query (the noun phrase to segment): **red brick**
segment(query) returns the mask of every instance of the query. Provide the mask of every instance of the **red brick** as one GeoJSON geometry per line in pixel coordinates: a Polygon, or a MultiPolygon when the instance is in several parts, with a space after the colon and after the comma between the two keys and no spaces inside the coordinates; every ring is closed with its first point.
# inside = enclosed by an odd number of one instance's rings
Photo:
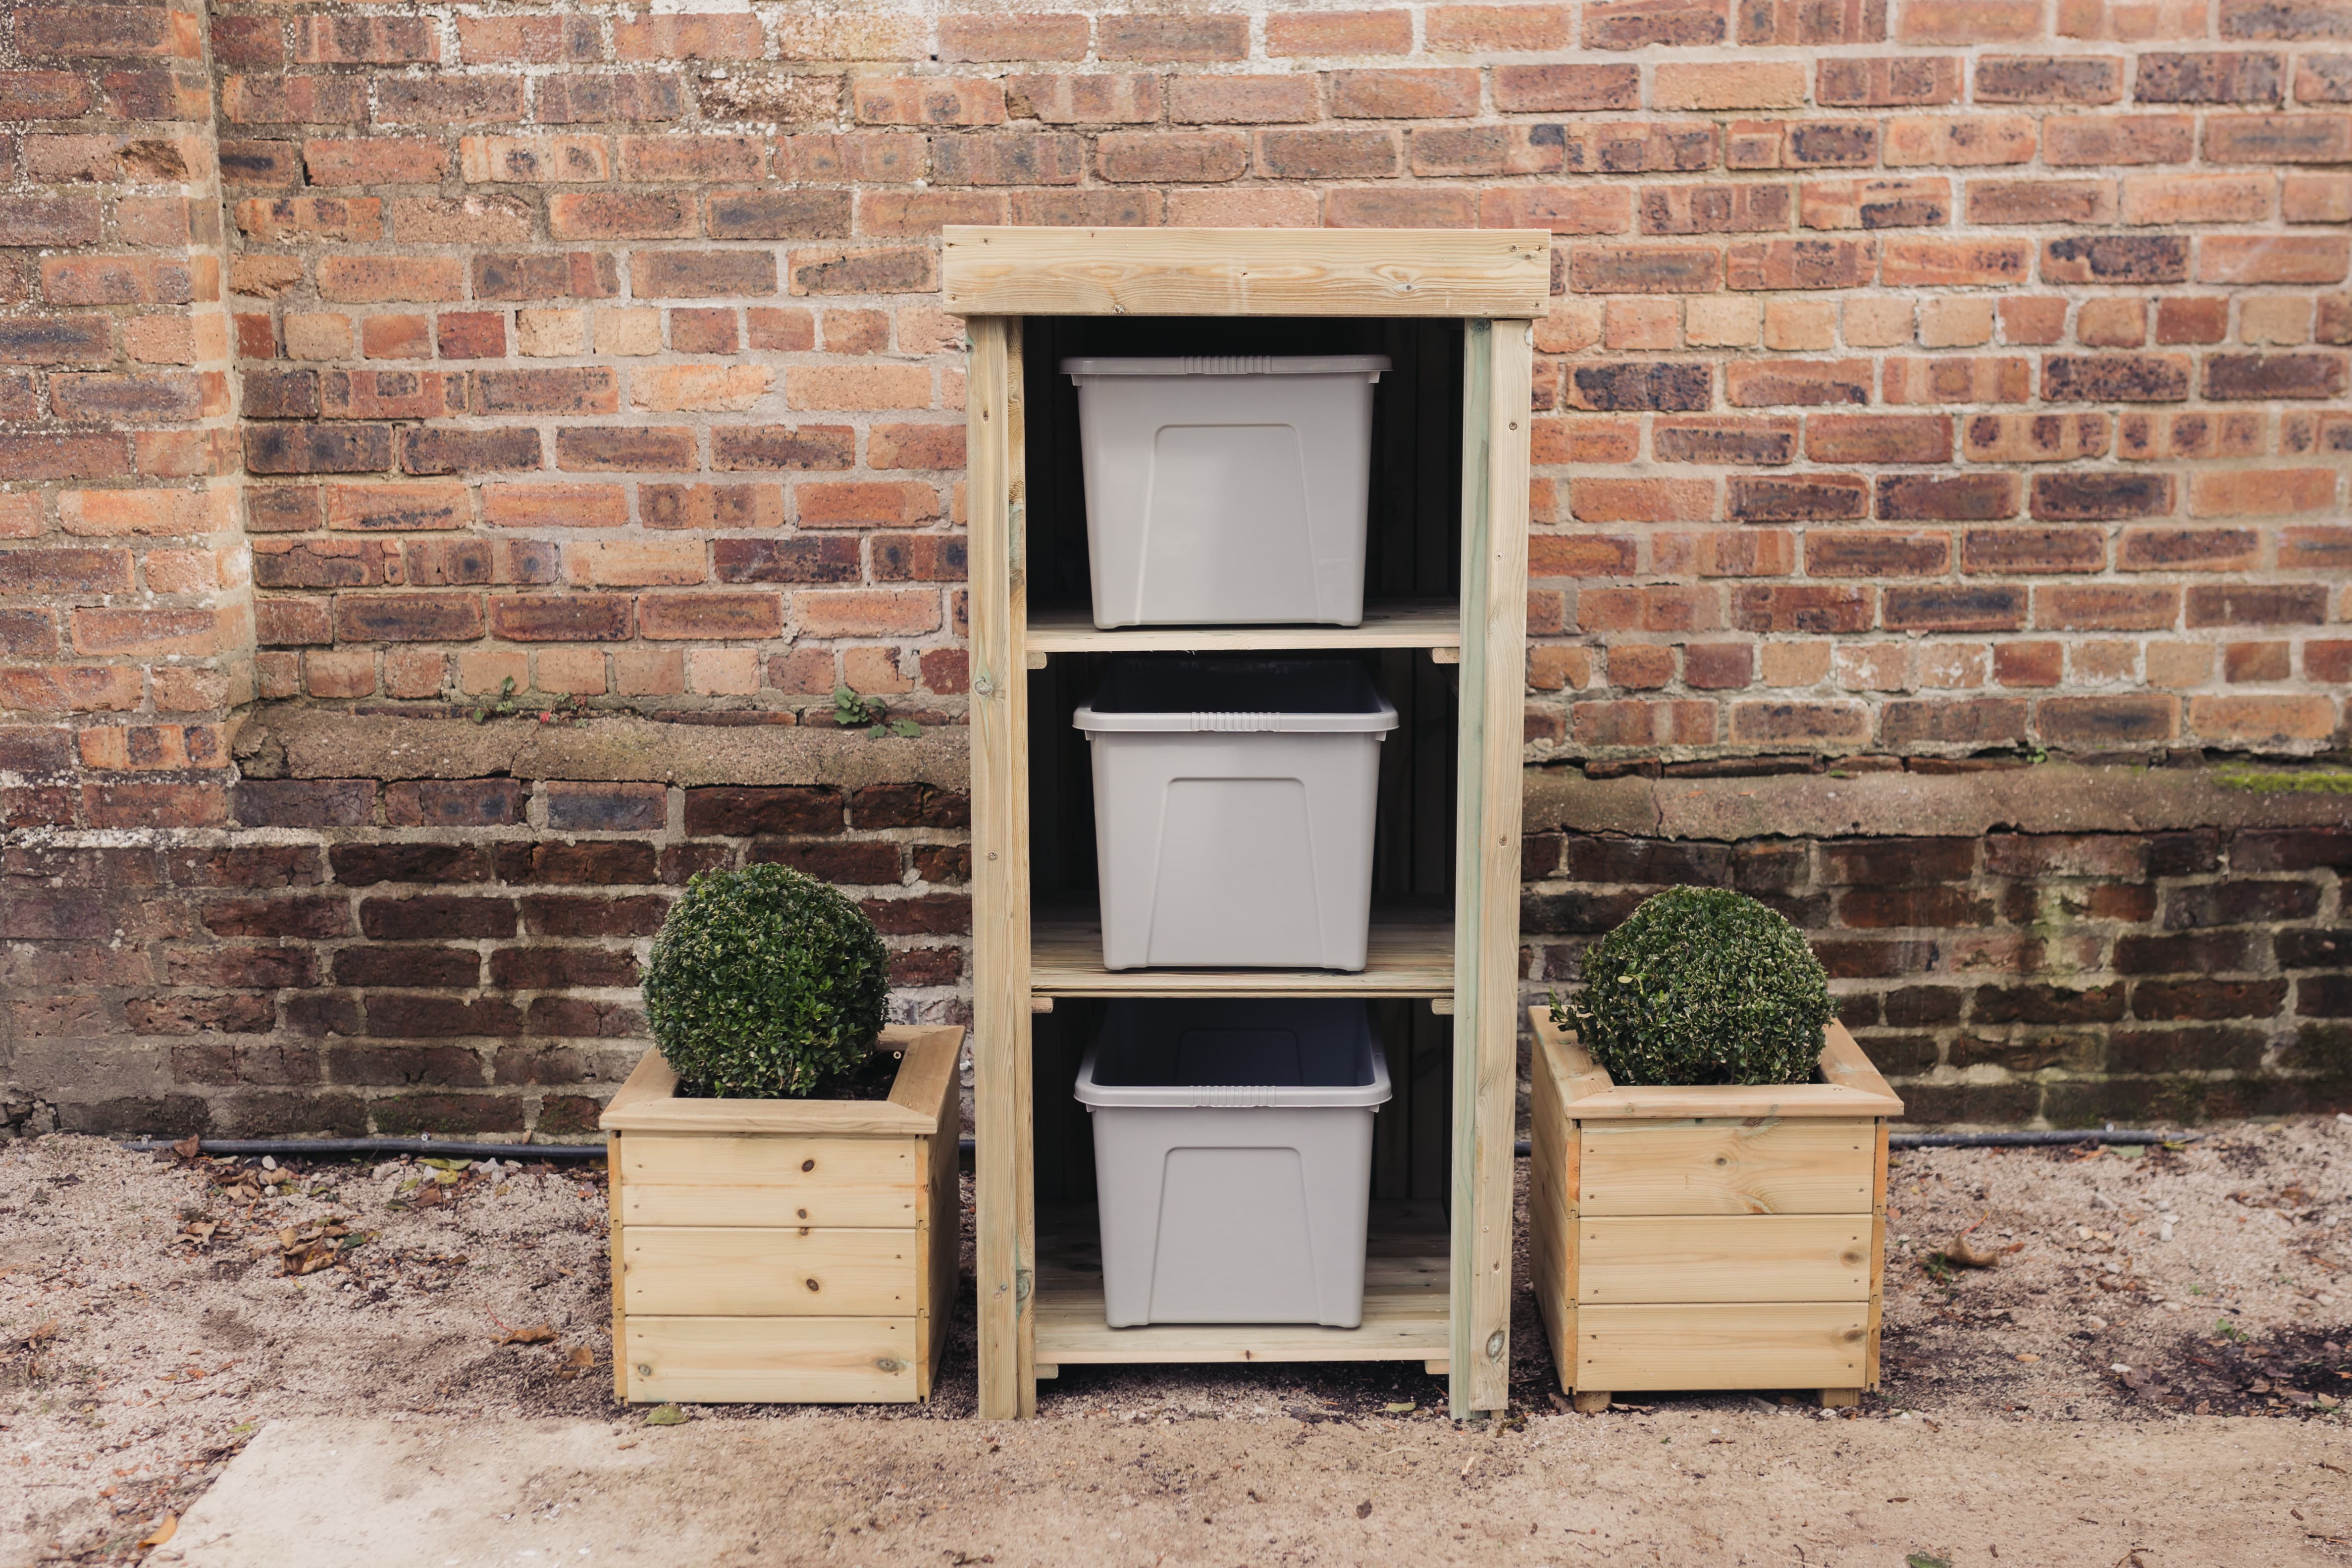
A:
{"type": "Polygon", "coordinates": [[[1979,58],[1975,68],[1974,99],[1979,102],[2102,104],[2117,101],[2123,95],[2124,61],[2120,58],[2099,56],[2038,57],[1989,56],[1979,58]]]}
{"type": "Polygon", "coordinates": [[[2033,475],[2032,513],[2036,519],[2060,521],[2103,521],[2165,515],[2173,510],[2175,489],[2172,475],[2161,473],[2059,471],[2033,475]]]}
{"type": "Polygon", "coordinates": [[[2146,53],[2138,57],[2133,93],[2137,102],[2198,103],[2275,102],[2281,98],[2282,58],[2273,53],[2250,52],[2146,53]]]}
{"type": "Polygon", "coordinates": [[[1837,463],[1944,463],[1952,459],[1952,422],[1945,416],[1869,415],[1865,416],[1814,416],[1806,424],[1806,455],[1815,461],[1837,463]]]}
{"type": "Polygon", "coordinates": [[[1257,173],[1266,177],[1323,180],[1391,176],[1399,173],[1401,142],[1397,132],[1384,130],[1267,131],[1256,133],[1257,173]]]}
{"type": "Polygon", "coordinates": [[[1492,72],[1496,108],[1510,112],[1575,112],[1611,110],[1633,110],[1639,108],[1640,69],[1634,65],[1556,64],[1552,65],[1497,65],[1492,72]]]}
{"type": "Polygon", "coordinates": [[[2336,477],[2332,469],[2272,469],[2267,470],[2197,472],[2190,476],[2189,511],[2195,517],[2265,516],[2326,510],[2334,505],[2336,477]]]}
{"type": "Polygon", "coordinates": [[[2031,40],[2046,36],[2047,21],[2045,0],[1907,0],[1900,11],[1896,37],[1904,43],[1948,44],[2009,43],[2031,40]]]}
{"type": "Polygon", "coordinates": [[[1801,190],[1800,215],[1804,227],[1825,230],[1938,226],[1948,223],[1952,212],[1949,180],[1941,178],[1806,182],[1801,190]]]}
{"type": "Polygon", "coordinates": [[[1726,363],[1726,401],[1734,406],[1859,404],[1868,403],[1872,363],[1865,360],[1829,361],[1740,361],[1726,363]]]}
{"type": "Polygon", "coordinates": [[[1801,238],[1734,243],[1727,253],[1726,283],[1735,290],[1766,289],[1772,290],[1846,289],[1866,286],[1878,266],[1879,242],[1873,240],[1838,240],[1801,238]]]}
{"type": "Polygon", "coordinates": [[[2042,395],[2046,401],[2138,402],[2179,401],[2188,396],[2189,365],[2186,354],[2112,354],[2100,356],[2050,356],[2043,361],[2042,395]]]}
{"type": "Polygon", "coordinates": [[[1234,132],[1169,133],[1105,133],[1097,142],[1098,173],[1107,181],[1156,184],[1219,182],[1237,179],[1248,172],[1249,153],[1246,136],[1234,132]]]}
{"type": "Polygon", "coordinates": [[[2035,726],[2043,742],[2094,750],[2103,745],[2171,739],[2179,733],[2179,718],[2178,699],[2152,694],[2089,697],[2047,697],[2036,704],[2035,726]]]}
{"type": "Polygon", "coordinates": [[[1076,61],[1085,58],[1089,42],[1089,19],[1082,15],[1051,14],[1017,16],[951,15],[939,18],[940,58],[952,62],[1054,60],[1076,61]]]}
{"type": "Polygon", "coordinates": [[[1876,108],[1939,106],[1958,102],[1961,86],[1961,59],[1949,56],[1823,59],[1819,65],[1815,100],[1822,106],[1876,108]]]}
{"type": "Polygon", "coordinates": [[[1559,49],[1569,43],[1571,25],[1570,8],[1565,5],[1451,5],[1430,7],[1425,17],[1425,45],[1432,52],[1525,52],[1559,49]]]}
{"type": "Polygon", "coordinates": [[[2027,590],[2017,586],[1975,584],[1949,585],[1892,586],[1885,590],[1882,624],[1888,629],[1930,632],[2013,631],[2024,628],[2028,606],[2027,590]]]}
{"type": "Polygon", "coordinates": [[[1942,533],[1837,531],[1820,531],[1807,534],[1804,563],[1808,574],[1817,577],[1864,577],[1875,578],[1942,574],[1949,570],[1952,552],[1950,536],[1942,533]]]}
{"type": "Polygon", "coordinates": [[[1230,61],[1244,58],[1248,48],[1248,19],[1243,16],[1202,14],[1188,16],[1105,16],[1098,20],[1096,50],[1099,58],[1193,62],[1230,61]]]}
{"type": "MultiPolygon", "coordinates": [[[[1480,79],[1478,71],[1465,69],[1363,69],[1336,71],[1327,78],[1330,113],[1334,118],[1391,119],[1468,117],[1478,113],[1480,79]]],[[[1308,112],[1283,114],[1282,119],[1311,119],[1311,99],[1300,107],[1308,112]]]]}
{"type": "MultiPolygon", "coordinates": [[[[1147,73],[1057,73],[1007,78],[1005,89],[1008,111],[1016,118],[1034,119],[1047,125],[1151,123],[1160,118],[1161,98],[1159,77],[1147,73]]],[[[1268,119],[1313,119],[1314,81],[1312,78],[1175,78],[1171,89],[1182,92],[1174,120],[1216,120],[1247,107],[1276,108],[1271,100],[1282,92],[1304,100],[1310,108],[1307,113],[1266,113],[1268,119]],[[1223,97],[1212,89],[1223,82],[1265,83],[1223,97]]]]}
{"type": "Polygon", "coordinates": [[[2210,236],[2200,242],[2198,277],[2200,282],[2253,284],[2336,283],[2344,281],[2352,260],[2352,237],[2334,235],[2289,235],[2285,236],[2210,236]]]}
{"type": "Polygon", "coordinates": [[[1412,47],[1412,13],[1402,9],[1385,10],[1268,15],[1265,26],[1267,54],[1276,57],[1364,57],[1410,54],[1412,47]]]}
{"type": "Polygon", "coordinates": [[[2177,587],[2082,584],[2041,588],[2034,591],[2033,618],[2036,627],[2057,630],[2158,630],[2173,628],[2179,617],[2180,592],[2177,587]]]}
{"type": "Polygon", "coordinates": [[[435,22],[426,17],[312,16],[295,21],[295,59],[303,64],[394,64],[438,61],[440,57],[435,22]]]}
{"type": "Polygon", "coordinates": [[[731,15],[658,15],[636,20],[617,20],[614,25],[614,58],[623,61],[670,61],[690,58],[726,60],[757,59],[763,52],[764,39],[758,17],[746,14],[731,15]]]}
{"type": "Polygon", "coordinates": [[[2054,165],[2127,165],[2185,163],[2193,155],[2194,120],[2189,115],[2155,115],[2053,116],[2042,122],[2043,162],[2054,165]]]}
{"type": "Polygon", "coordinates": [[[1543,228],[1557,234],[1599,234],[1625,232],[1633,224],[1632,193],[1621,186],[1580,184],[1490,188],[1479,193],[1478,223],[1486,227],[1543,228]]]}
{"type": "Polygon", "coordinates": [[[1950,475],[1881,475],[1876,481],[1876,512],[1882,520],[1993,521],[2014,516],[2018,509],[2020,484],[2015,474],[1977,472],[1950,475]]]}
{"type": "Polygon", "coordinates": [[[1570,735],[1579,744],[1602,746],[1706,745],[1717,740],[1717,705],[1709,700],[1641,701],[1580,701],[1570,708],[1570,735]]]}
{"type": "Polygon", "coordinates": [[[1005,93],[1001,83],[988,79],[934,77],[865,77],[853,80],[851,97],[855,117],[860,124],[962,126],[1003,124],[1006,117],[1005,93]]]}

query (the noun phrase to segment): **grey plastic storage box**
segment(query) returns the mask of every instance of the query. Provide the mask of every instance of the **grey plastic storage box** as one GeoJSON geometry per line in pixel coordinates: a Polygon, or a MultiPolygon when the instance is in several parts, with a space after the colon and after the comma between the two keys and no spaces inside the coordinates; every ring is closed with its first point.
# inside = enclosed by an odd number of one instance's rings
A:
{"type": "Polygon", "coordinates": [[[1072,358],[1060,363],[1077,388],[1095,625],[1314,623],[1355,626],[1361,623],[1374,384],[1391,364],[1384,355],[1304,357],[1072,358]]]}
{"type": "Polygon", "coordinates": [[[1371,1146],[1376,1109],[1391,1098],[1391,1081],[1363,1002],[1290,999],[1154,1000],[1112,1002],[1100,1037],[1083,1059],[1075,1091],[1093,1120],[1107,1322],[1114,1328],[1150,1323],[1297,1322],[1350,1328],[1361,1325],[1371,1146]]]}
{"type": "Polygon", "coordinates": [[[1398,717],[1360,665],[1349,660],[1260,658],[1129,659],[1113,659],[1093,700],[1076,709],[1075,725],[1089,736],[1096,812],[1104,963],[1112,971],[1154,966],[1304,967],[1360,972],[1366,962],[1380,748],[1398,717]]]}

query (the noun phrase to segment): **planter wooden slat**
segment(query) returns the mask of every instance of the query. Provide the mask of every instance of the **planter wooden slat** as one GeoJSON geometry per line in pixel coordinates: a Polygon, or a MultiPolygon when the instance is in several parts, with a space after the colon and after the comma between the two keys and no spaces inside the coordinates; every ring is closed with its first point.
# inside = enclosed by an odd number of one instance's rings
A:
{"type": "Polygon", "coordinates": [[[1731,1215],[1584,1218],[1578,1223],[1578,1299],[1580,1305],[1673,1300],[1685,1303],[1866,1300],[1869,1295],[1870,1219],[1864,1215],[1731,1215]]]}
{"type": "Polygon", "coordinates": [[[677,1100],[675,1074],[649,1051],[603,1115],[611,1155],[616,1395],[625,1401],[906,1401],[929,1396],[955,1285],[958,1211],[956,1068],[963,1033],[959,1027],[890,1026],[876,1047],[903,1053],[889,1099],[881,1101],[677,1100]]]}
{"type": "Polygon", "coordinates": [[[905,1139],[646,1133],[624,1140],[625,1219],[630,1224],[684,1226],[913,1226],[927,1174],[911,1142],[905,1139]]]}
{"type": "Polygon", "coordinates": [[[903,1316],[918,1311],[923,1290],[915,1254],[917,1232],[913,1229],[783,1229],[660,1227],[634,1226],[626,1237],[628,1310],[633,1314],[763,1316],[903,1316]]]}
{"type": "Polygon", "coordinates": [[[1584,1409],[1601,1407],[1613,1391],[1704,1388],[1814,1388],[1827,1404],[1851,1404],[1877,1381],[1888,1121],[1903,1106],[1842,1025],[1829,1025],[1817,1083],[1792,1086],[1618,1089],[1543,1008],[1534,1008],[1530,1253],[1537,1293],[1563,1385],[1584,1409]]]}
{"type": "Polygon", "coordinates": [[[1578,1210],[1585,1215],[1856,1214],[1867,1212],[1872,1203],[1874,1139],[1867,1124],[1837,1121],[1754,1121],[1743,1119],[1696,1121],[1670,1125],[1593,1122],[1584,1125],[1578,1210]]]}
{"type": "Polygon", "coordinates": [[[920,1366],[929,1340],[924,1323],[915,1317],[786,1319],[769,1317],[665,1316],[631,1319],[630,1343],[651,1371],[632,1375],[628,1399],[634,1402],[777,1402],[906,1403],[927,1396],[929,1375],[920,1366]]]}
{"type": "Polygon", "coordinates": [[[1574,1377],[1579,1390],[1674,1390],[1748,1388],[1853,1389],[1865,1386],[1865,1344],[1871,1327],[1866,1302],[1832,1302],[1611,1305],[1583,1308],[1578,1312],[1574,1377]]]}

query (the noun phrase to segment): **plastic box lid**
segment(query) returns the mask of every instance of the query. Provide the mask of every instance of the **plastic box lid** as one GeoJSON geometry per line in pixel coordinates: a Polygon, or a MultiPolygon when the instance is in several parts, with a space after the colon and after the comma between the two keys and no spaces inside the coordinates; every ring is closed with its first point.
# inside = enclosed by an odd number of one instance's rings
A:
{"type": "Polygon", "coordinates": [[[1391,1083],[1363,1002],[1295,998],[1118,1000],[1107,1006],[1103,1029],[1084,1058],[1074,1090],[1079,1102],[1097,1108],[1221,1108],[1360,1109],[1381,1105],[1391,1098],[1391,1083]]]}
{"type": "Polygon", "coordinates": [[[1073,357],[1061,360],[1059,370],[1076,380],[1087,377],[1136,377],[1361,374],[1374,382],[1392,366],[1389,357],[1381,355],[1257,356],[1117,357],[1073,357]]]}
{"type": "Polygon", "coordinates": [[[1376,689],[1365,668],[1351,660],[1221,658],[1156,659],[1124,658],[1112,660],[1094,698],[1075,710],[1074,727],[1089,732],[1272,731],[1289,732],[1379,732],[1397,728],[1399,712],[1376,689]]]}

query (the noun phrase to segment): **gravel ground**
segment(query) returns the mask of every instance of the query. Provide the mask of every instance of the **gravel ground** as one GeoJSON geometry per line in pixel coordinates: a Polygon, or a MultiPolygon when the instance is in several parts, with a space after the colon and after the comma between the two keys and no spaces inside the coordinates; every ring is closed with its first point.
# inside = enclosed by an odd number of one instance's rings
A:
{"type": "MultiPolygon", "coordinates": [[[[443,1170],[411,1162],[259,1163],[131,1153],[97,1139],[56,1137],[0,1146],[0,1563],[122,1561],[198,1495],[262,1423],[289,1416],[640,1419],[611,1404],[602,1173],[540,1163],[443,1170]]],[[[2118,1431],[2229,1415],[2323,1422],[2341,1433],[2352,1373],[2352,1118],[2225,1125],[2176,1150],[1944,1150],[1898,1154],[1891,1176],[1884,1386],[1847,1419],[1897,1423],[1934,1465],[1937,1421],[2104,1422],[2118,1431]],[[1990,1258],[1990,1268],[1952,1267],[1946,1256],[1990,1258]]],[[[1443,1384],[1413,1366],[1076,1368],[1040,1387],[1041,1418],[1105,1424],[1235,1420],[1445,1430],[1443,1384]]],[[[1625,1408],[1601,1418],[1566,1415],[1522,1266],[1515,1324],[1512,1421],[1587,1446],[1610,1424],[1758,1414],[1775,1400],[1622,1392],[1625,1408]]],[[[966,1295],[932,1404],[814,1412],[702,1406],[696,1420],[961,1419],[973,1414],[969,1237],[966,1295]]]]}

